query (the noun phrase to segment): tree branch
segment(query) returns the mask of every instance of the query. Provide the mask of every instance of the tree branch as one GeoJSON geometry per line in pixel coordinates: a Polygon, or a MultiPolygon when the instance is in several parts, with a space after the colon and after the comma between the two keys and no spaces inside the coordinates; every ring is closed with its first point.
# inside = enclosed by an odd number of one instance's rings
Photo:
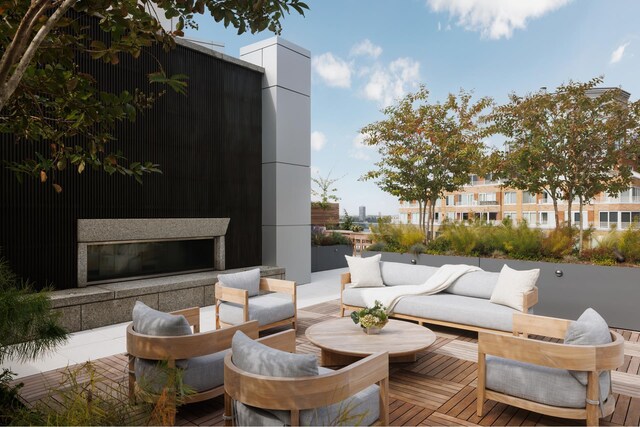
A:
{"type": "Polygon", "coordinates": [[[56,24],[78,0],[65,0],[56,11],[51,15],[47,21],[39,30],[29,45],[21,59],[15,71],[6,83],[1,82],[2,86],[0,89],[0,112],[2,110],[18,86],[26,70],[37,51],[40,45],[56,24]]]}

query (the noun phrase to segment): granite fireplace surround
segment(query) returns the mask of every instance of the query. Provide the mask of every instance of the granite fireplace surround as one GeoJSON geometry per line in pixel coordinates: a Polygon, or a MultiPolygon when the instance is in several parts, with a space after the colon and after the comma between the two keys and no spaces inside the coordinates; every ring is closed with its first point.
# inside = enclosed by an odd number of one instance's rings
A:
{"type": "MultiPolygon", "coordinates": [[[[190,218],[188,219],[104,219],[78,220],[78,288],[51,292],[52,310],[60,313],[63,325],[71,332],[85,330],[130,321],[133,306],[138,299],[151,307],[163,311],[171,311],[196,306],[202,307],[214,304],[214,287],[218,274],[246,270],[254,267],[225,270],[224,251],[224,238],[230,218],[190,218]],[[199,238],[213,238],[214,250],[214,270],[157,277],[153,277],[91,285],[87,283],[87,246],[92,243],[146,240],[198,239],[199,238]]],[[[285,269],[280,267],[260,266],[262,277],[285,278],[285,269]]]]}

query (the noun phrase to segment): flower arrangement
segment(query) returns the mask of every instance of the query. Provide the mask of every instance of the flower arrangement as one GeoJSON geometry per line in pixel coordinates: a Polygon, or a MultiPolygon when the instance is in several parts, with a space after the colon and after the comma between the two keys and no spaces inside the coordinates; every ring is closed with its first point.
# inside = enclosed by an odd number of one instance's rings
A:
{"type": "Polygon", "coordinates": [[[355,324],[360,324],[367,334],[374,334],[379,332],[388,322],[388,315],[386,309],[381,302],[376,300],[374,306],[371,308],[366,308],[351,313],[351,318],[355,324]]]}

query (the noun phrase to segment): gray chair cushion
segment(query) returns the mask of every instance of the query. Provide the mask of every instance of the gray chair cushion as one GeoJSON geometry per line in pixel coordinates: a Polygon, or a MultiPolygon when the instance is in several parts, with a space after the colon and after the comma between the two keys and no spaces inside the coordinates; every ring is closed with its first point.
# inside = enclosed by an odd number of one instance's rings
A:
{"type": "MultiPolygon", "coordinates": [[[[300,425],[372,425],[379,417],[379,389],[377,385],[372,385],[353,396],[341,402],[325,407],[300,411],[300,425]]],[[[290,425],[290,412],[281,410],[266,410],[249,406],[236,401],[236,407],[239,425],[258,425],[262,426],[273,425],[290,425]]],[[[329,368],[319,368],[319,374],[324,374],[332,372],[329,368]]]]}
{"type": "Polygon", "coordinates": [[[253,340],[240,331],[236,331],[232,340],[232,359],[234,364],[240,369],[247,372],[259,375],[278,377],[297,377],[314,376],[318,375],[318,366],[316,357],[311,354],[294,354],[271,348],[253,340]]]}
{"type": "MultiPolygon", "coordinates": [[[[574,345],[597,345],[606,344],[612,342],[609,328],[605,320],[592,308],[588,308],[576,321],[571,323],[567,329],[564,343],[574,345]]],[[[573,376],[582,384],[587,386],[588,376],[586,372],[578,371],[570,371],[573,376]]],[[[608,379],[611,374],[607,371],[601,373],[600,377],[608,379]]]]}
{"type": "Polygon", "coordinates": [[[481,271],[476,271],[464,274],[451,284],[444,292],[463,296],[479,298],[490,299],[498,279],[500,273],[481,271]]]}
{"type": "MultiPolygon", "coordinates": [[[[265,294],[249,298],[248,306],[249,316],[249,320],[257,320],[261,326],[269,324],[293,317],[295,313],[295,308],[293,303],[289,296],[281,297],[269,294],[265,294]]],[[[233,325],[244,323],[243,312],[243,306],[239,304],[224,302],[220,304],[219,311],[220,320],[225,323],[233,325]]]]}
{"type": "Polygon", "coordinates": [[[492,303],[485,299],[468,297],[443,293],[425,296],[409,296],[401,299],[394,308],[395,313],[407,315],[480,327],[504,331],[512,331],[512,317],[517,311],[512,308],[492,303]]]}
{"type": "Polygon", "coordinates": [[[419,285],[425,283],[438,269],[437,267],[433,267],[392,262],[380,262],[380,270],[383,281],[386,286],[413,285],[419,285]]]}
{"type": "Polygon", "coordinates": [[[133,326],[134,330],[141,334],[155,336],[179,336],[192,334],[191,328],[188,322],[184,316],[167,313],[156,310],[149,307],[141,301],[136,301],[132,314],[133,326]]]}
{"type": "Polygon", "coordinates": [[[233,288],[247,290],[249,297],[259,295],[260,291],[260,269],[258,268],[253,269],[236,273],[222,274],[218,274],[218,280],[223,286],[233,288]]]}
{"type": "MultiPolygon", "coordinates": [[[[491,390],[548,405],[575,408],[586,408],[586,387],[576,380],[567,370],[545,367],[497,357],[487,356],[486,361],[486,387],[491,390]]],[[[600,398],[603,403],[609,394],[610,383],[600,377],[600,398]]]]}
{"type": "MultiPolygon", "coordinates": [[[[224,378],[224,358],[229,350],[213,353],[213,354],[176,361],[176,366],[182,369],[181,377],[184,385],[195,392],[201,392],[209,390],[222,385],[224,378]]],[[[158,362],[142,359],[136,359],[135,368],[136,380],[141,387],[154,393],[158,394],[167,383],[168,369],[158,362]]]]}

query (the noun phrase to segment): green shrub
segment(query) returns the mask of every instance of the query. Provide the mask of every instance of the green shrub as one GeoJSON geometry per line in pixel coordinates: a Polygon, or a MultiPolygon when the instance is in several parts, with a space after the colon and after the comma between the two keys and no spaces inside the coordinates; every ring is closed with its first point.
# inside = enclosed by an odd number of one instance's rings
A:
{"type": "Polygon", "coordinates": [[[425,239],[424,232],[414,225],[408,224],[391,224],[390,219],[384,218],[380,218],[377,225],[371,226],[371,238],[374,243],[383,243],[388,251],[405,253],[410,251],[411,247],[419,243],[423,243],[425,239]]]}
{"type": "Polygon", "coordinates": [[[552,230],[542,241],[542,253],[545,257],[561,259],[573,253],[576,243],[578,230],[568,227],[562,227],[564,228],[552,230]]]}
{"type": "Polygon", "coordinates": [[[510,257],[517,259],[540,259],[542,246],[543,234],[541,230],[534,228],[529,228],[526,221],[522,221],[517,227],[505,227],[503,246],[505,254],[510,257]]]}
{"type": "Polygon", "coordinates": [[[459,255],[473,255],[479,244],[478,237],[473,225],[468,225],[460,223],[449,223],[443,225],[441,229],[441,238],[447,239],[453,252],[459,255]]]}
{"type": "Polygon", "coordinates": [[[343,234],[336,232],[332,232],[327,234],[319,227],[314,227],[312,230],[312,236],[311,240],[313,246],[323,246],[346,245],[352,245],[351,240],[343,234]]]}
{"type": "Polygon", "coordinates": [[[600,246],[595,248],[583,250],[580,259],[598,265],[612,266],[616,264],[616,257],[611,248],[602,246],[600,246]]]}
{"type": "Polygon", "coordinates": [[[638,263],[640,260],[640,231],[635,223],[626,230],[620,234],[617,248],[622,256],[624,257],[626,262],[633,263],[638,263]]]}
{"type": "Polygon", "coordinates": [[[446,237],[441,234],[427,244],[427,252],[435,254],[446,254],[452,250],[451,241],[446,237]]]}
{"type": "Polygon", "coordinates": [[[374,251],[379,252],[388,251],[387,246],[384,242],[376,242],[366,248],[369,251],[374,251]]]}

